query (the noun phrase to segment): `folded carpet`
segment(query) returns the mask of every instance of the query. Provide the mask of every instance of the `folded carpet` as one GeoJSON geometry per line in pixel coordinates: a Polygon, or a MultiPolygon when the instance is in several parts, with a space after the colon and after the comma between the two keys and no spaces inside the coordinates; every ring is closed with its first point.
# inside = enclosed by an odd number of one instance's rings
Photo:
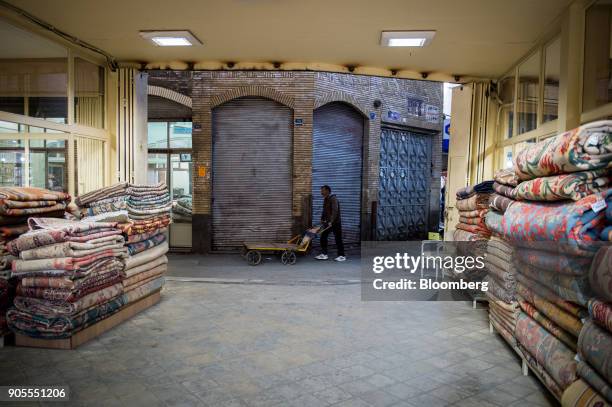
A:
{"type": "Polygon", "coordinates": [[[563,174],[545,177],[541,177],[522,182],[514,189],[515,200],[550,201],[572,200],[577,201],[591,194],[603,192],[609,188],[611,177],[608,169],[599,169],[601,170],[583,171],[567,174],[563,174]]]}
{"type": "Polygon", "coordinates": [[[583,125],[577,128],[528,146],[519,152],[514,159],[514,171],[521,180],[525,180],[552,175],[612,167],[612,121],[598,121],[583,125]]]}
{"type": "Polygon", "coordinates": [[[573,254],[592,256],[597,249],[593,242],[600,242],[599,236],[605,225],[606,221],[604,211],[595,212],[592,207],[599,201],[605,201],[608,205],[612,204],[612,189],[608,189],[605,193],[592,194],[576,202],[560,203],[545,203],[518,201],[507,209],[502,219],[501,227],[503,236],[510,240],[541,241],[555,242],[562,245],[573,254]]]}
{"type": "Polygon", "coordinates": [[[508,185],[513,187],[517,186],[520,181],[517,176],[513,169],[503,169],[495,172],[494,177],[494,181],[499,184],[508,185]]]}

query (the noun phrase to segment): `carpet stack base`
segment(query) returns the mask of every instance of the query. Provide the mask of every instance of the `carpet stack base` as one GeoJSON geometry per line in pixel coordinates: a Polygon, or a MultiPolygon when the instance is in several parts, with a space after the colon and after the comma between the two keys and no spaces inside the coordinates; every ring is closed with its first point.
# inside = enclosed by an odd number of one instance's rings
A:
{"type": "Polygon", "coordinates": [[[490,333],[496,333],[503,338],[510,347],[521,359],[521,368],[524,376],[528,376],[530,371],[559,403],[561,400],[561,396],[560,389],[556,389],[550,388],[546,383],[551,381],[546,379],[542,375],[547,373],[542,372],[543,369],[527,360],[520,348],[516,344],[516,340],[512,341],[511,339],[504,335],[494,322],[489,321],[489,329],[490,333]]]}
{"type": "Polygon", "coordinates": [[[122,308],[112,315],[82,330],[75,333],[70,338],[56,339],[50,339],[34,338],[19,334],[15,334],[15,342],[16,346],[54,349],[75,349],[79,346],[101,335],[107,331],[129,319],[135,315],[149,308],[159,302],[161,298],[161,289],[122,308]]]}

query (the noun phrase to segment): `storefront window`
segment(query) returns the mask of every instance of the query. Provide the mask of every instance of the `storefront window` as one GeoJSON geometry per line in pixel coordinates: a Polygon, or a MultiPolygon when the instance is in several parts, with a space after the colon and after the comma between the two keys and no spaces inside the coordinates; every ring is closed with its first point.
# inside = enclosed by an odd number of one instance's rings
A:
{"type": "Polygon", "coordinates": [[[532,144],[536,143],[536,140],[534,139],[530,139],[522,142],[520,142],[514,145],[514,156],[515,156],[519,153],[525,148],[532,144]]]}
{"type": "Polygon", "coordinates": [[[192,172],[191,154],[184,154],[172,154],[171,157],[172,172],[171,174],[172,194],[174,198],[192,197],[192,180],[191,176],[192,172]]]}
{"type": "Polygon", "coordinates": [[[68,107],[67,95],[68,83],[68,65],[67,50],[53,42],[25,31],[4,21],[0,20],[0,81],[0,110],[17,114],[46,119],[52,118],[66,124],[68,107]]]}
{"type": "Polygon", "coordinates": [[[538,124],[537,119],[539,87],[540,63],[540,53],[536,52],[524,62],[519,67],[518,107],[518,134],[520,134],[536,129],[538,124]]]}
{"type": "Polygon", "coordinates": [[[587,9],[585,22],[586,26],[585,35],[583,85],[583,112],[588,111],[605,104],[612,102],[612,48],[611,44],[612,30],[612,4],[606,0],[600,0],[587,9]]]}
{"type": "Polygon", "coordinates": [[[543,123],[556,119],[558,115],[559,89],[560,78],[561,48],[561,42],[560,38],[557,38],[545,48],[545,62],[544,87],[543,123]]]}
{"type": "Polygon", "coordinates": [[[153,149],[168,148],[168,122],[148,122],[148,148],[153,149]]]}
{"type": "Polygon", "coordinates": [[[503,147],[503,153],[502,151],[503,157],[503,168],[505,169],[509,169],[513,167],[513,162],[512,145],[511,145],[503,147]]]}
{"type": "Polygon", "coordinates": [[[49,189],[56,191],[68,192],[67,167],[67,144],[65,140],[31,140],[29,151],[29,180],[30,186],[49,189]]]}
{"type": "Polygon", "coordinates": [[[74,59],[74,85],[75,91],[74,104],[74,116],[75,123],[91,127],[100,128],[104,128],[104,93],[105,83],[104,68],[78,57],[74,59]]]}
{"type": "Polygon", "coordinates": [[[191,248],[192,196],[193,192],[192,177],[192,122],[149,122],[148,145],[149,149],[147,178],[149,183],[166,182],[171,194],[173,205],[172,217],[173,222],[169,230],[169,236],[170,246],[174,248],[191,248]]]}
{"type": "Polygon", "coordinates": [[[185,148],[192,149],[192,122],[175,122],[170,124],[170,148],[185,148]]]}
{"type": "Polygon", "coordinates": [[[514,91],[515,77],[505,77],[499,81],[499,97],[502,104],[500,113],[501,119],[501,133],[505,139],[511,138],[513,134],[514,106],[514,91]]]}
{"type": "Polygon", "coordinates": [[[25,186],[24,179],[25,155],[23,149],[19,149],[21,143],[16,140],[2,140],[2,147],[0,147],[0,186],[4,187],[17,186],[25,186]]]}
{"type": "Polygon", "coordinates": [[[167,154],[154,154],[148,153],[147,180],[147,184],[154,184],[162,182],[168,183],[168,171],[167,154]]]}

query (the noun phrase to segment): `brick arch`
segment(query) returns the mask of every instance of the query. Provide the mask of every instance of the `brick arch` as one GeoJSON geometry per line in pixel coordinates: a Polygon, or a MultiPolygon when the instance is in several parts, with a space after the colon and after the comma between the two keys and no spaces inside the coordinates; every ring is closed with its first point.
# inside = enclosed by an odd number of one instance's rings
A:
{"type": "Polygon", "coordinates": [[[345,92],[341,91],[334,91],[326,93],[322,96],[316,98],[315,101],[314,109],[321,107],[329,103],[336,102],[342,102],[347,104],[354,108],[361,113],[364,117],[369,119],[368,113],[364,106],[353,96],[345,92]]]}
{"type": "Polygon", "coordinates": [[[156,96],[164,98],[170,100],[187,107],[192,108],[192,98],[186,95],[184,95],[173,90],[159,86],[152,85],[148,85],[148,95],[156,96]]]}
{"type": "Polygon", "coordinates": [[[210,106],[213,108],[237,98],[252,96],[257,96],[273,100],[290,108],[295,110],[295,103],[293,97],[284,93],[275,90],[271,88],[260,86],[244,86],[228,90],[221,94],[212,96],[210,106]]]}

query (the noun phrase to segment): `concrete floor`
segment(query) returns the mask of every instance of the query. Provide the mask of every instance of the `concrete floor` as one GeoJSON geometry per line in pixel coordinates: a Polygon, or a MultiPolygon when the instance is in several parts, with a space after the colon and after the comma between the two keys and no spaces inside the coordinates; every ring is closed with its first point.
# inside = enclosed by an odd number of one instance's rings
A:
{"type": "Polygon", "coordinates": [[[0,385],[70,385],[72,405],[163,406],[439,406],[547,406],[555,404],[535,378],[521,376],[519,360],[498,335],[488,333],[486,309],[472,310],[471,304],[456,302],[361,302],[360,285],[344,281],[359,277],[358,261],[342,265],[330,264],[306,267],[293,266],[293,280],[286,267],[270,265],[242,269],[231,257],[223,256],[209,260],[226,264],[228,276],[205,274],[206,266],[189,263],[202,260],[189,255],[179,259],[172,256],[172,275],[180,268],[204,280],[197,282],[169,281],[159,304],[74,351],[58,351],[7,347],[0,350],[0,385]],[[275,276],[279,279],[274,285],[267,280],[275,276]]]}

